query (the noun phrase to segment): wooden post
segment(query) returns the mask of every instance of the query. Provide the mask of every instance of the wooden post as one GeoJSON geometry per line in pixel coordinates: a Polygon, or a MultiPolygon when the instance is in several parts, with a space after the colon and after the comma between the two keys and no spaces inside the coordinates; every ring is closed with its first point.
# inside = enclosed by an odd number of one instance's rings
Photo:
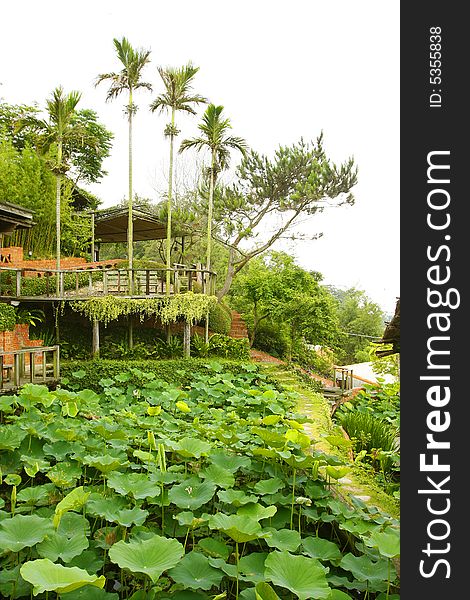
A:
{"type": "Polygon", "coordinates": [[[95,262],[95,213],[96,212],[92,211],[91,216],[91,235],[92,233],[91,242],[91,262],[95,262]]]}
{"type": "Polygon", "coordinates": [[[129,315],[128,320],[128,343],[129,349],[133,349],[133,344],[134,346],[133,339],[133,319],[132,315],[129,315]]]}
{"type": "Polygon", "coordinates": [[[184,323],[183,345],[184,352],[183,353],[184,358],[190,358],[190,347],[191,333],[191,329],[190,322],[186,320],[184,323]]]}
{"type": "Polygon", "coordinates": [[[59,346],[55,346],[55,349],[53,353],[53,375],[55,380],[58,380],[60,376],[60,361],[59,346]]]}
{"type": "Polygon", "coordinates": [[[93,320],[92,343],[92,354],[93,358],[99,358],[100,348],[100,338],[99,321],[95,319],[96,320],[93,320]]]}
{"type": "Polygon", "coordinates": [[[21,272],[22,271],[18,270],[16,272],[16,296],[19,297],[21,296],[21,272]]]}

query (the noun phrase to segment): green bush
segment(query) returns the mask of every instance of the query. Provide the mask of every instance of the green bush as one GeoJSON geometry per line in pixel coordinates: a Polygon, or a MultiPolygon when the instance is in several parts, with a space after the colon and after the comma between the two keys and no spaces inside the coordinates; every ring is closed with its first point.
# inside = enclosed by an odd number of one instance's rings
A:
{"type": "Polygon", "coordinates": [[[230,331],[231,327],[231,317],[230,310],[226,306],[219,302],[213,307],[209,313],[209,328],[212,332],[220,334],[228,335],[230,331]]]}
{"type": "MultiPolygon", "coordinates": [[[[72,387],[78,384],[80,389],[90,389],[101,393],[102,387],[99,383],[101,379],[109,379],[121,373],[131,373],[132,379],[128,382],[132,385],[139,386],[147,382],[146,375],[139,370],[144,368],[146,372],[154,373],[158,379],[184,387],[190,384],[196,374],[211,375],[218,364],[223,365],[223,371],[237,374],[246,373],[247,369],[246,362],[227,360],[216,361],[212,359],[193,359],[165,360],[149,360],[143,365],[141,360],[128,361],[99,359],[95,360],[62,362],[61,369],[62,386],[67,387],[72,387]]],[[[250,363],[249,371],[257,371],[257,367],[250,363]]]]}
{"type": "Polygon", "coordinates": [[[250,348],[248,338],[240,338],[236,339],[222,334],[213,334],[209,339],[209,355],[214,355],[237,360],[250,360],[250,348]]]}
{"type": "Polygon", "coordinates": [[[4,303],[0,303],[0,331],[13,330],[17,321],[16,320],[16,312],[13,306],[9,304],[4,303]]]}
{"type": "Polygon", "coordinates": [[[288,337],[282,329],[269,322],[265,322],[260,324],[257,330],[254,345],[258,350],[264,351],[278,358],[283,358],[288,351],[289,343],[288,337]]]}

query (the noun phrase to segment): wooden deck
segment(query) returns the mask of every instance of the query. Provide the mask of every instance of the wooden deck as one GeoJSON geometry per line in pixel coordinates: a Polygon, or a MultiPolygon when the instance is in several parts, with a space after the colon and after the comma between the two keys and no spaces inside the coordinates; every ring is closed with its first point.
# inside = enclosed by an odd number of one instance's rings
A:
{"type": "MultiPolygon", "coordinates": [[[[80,300],[109,295],[133,298],[162,297],[167,295],[167,269],[128,269],[110,268],[102,269],[77,267],[73,269],[51,270],[28,268],[16,268],[0,267],[0,297],[8,301],[45,301],[80,300]]],[[[215,294],[215,273],[206,269],[178,265],[170,270],[170,295],[193,291],[210,295],[215,294]]]]}
{"type": "Polygon", "coordinates": [[[26,383],[31,383],[51,385],[59,382],[60,376],[59,345],[45,347],[38,347],[24,348],[20,350],[10,351],[0,351],[0,394],[6,394],[13,393],[26,383]]]}

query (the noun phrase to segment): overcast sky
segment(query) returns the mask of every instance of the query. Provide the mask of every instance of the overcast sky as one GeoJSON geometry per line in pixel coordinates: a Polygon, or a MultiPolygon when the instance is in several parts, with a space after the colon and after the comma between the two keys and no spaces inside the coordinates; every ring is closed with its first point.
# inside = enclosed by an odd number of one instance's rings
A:
{"type": "MultiPolygon", "coordinates": [[[[109,207],[127,195],[127,122],[123,114],[125,95],[110,103],[105,102],[107,84],[93,86],[97,74],[121,69],[111,40],[126,36],[133,46],[151,49],[151,62],[145,71],[145,79],[154,85],[154,92],[140,91],[134,98],[139,108],[134,125],[134,192],[156,200],[164,188],[169,148],[162,131],[168,119],[148,112],[148,104],[162,89],[156,66],[181,66],[190,60],[201,69],[195,80],[195,90],[217,104],[222,104],[233,125],[233,134],[244,137],[254,150],[271,155],[278,146],[313,139],[323,130],[328,155],[338,163],[353,155],[359,168],[359,182],[354,189],[356,204],[352,207],[329,209],[302,225],[302,232],[325,234],[319,241],[288,243],[277,247],[294,253],[302,267],[322,272],[326,284],[362,289],[387,312],[393,312],[399,289],[399,2],[370,0],[293,0],[287,1],[247,0],[228,1],[214,0],[159,2],[155,0],[83,0],[79,2],[26,0],[20,3],[2,3],[0,98],[9,103],[43,104],[54,88],[61,84],[67,92],[76,89],[83,93],[79,108],[91,108],[115,135],[112,153],[104,166],[109,173],[101,184],[89,188],[109,207]]],[[[182,139],[196,134],[199,117],[178,119],[182,139]]]]}

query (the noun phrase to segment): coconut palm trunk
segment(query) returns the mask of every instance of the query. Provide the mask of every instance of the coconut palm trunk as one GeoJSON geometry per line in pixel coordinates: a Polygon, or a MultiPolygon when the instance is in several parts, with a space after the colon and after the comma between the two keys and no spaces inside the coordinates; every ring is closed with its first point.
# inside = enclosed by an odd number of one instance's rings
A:
{"type": "MultiPolygon", "coordinates": [[[[60,297],[60,280],[61,258],[61,174],[57,172],[56,177],[56,271],[57,269],[56,278],[56,293],[57,297],[60,297]]],[[[60,140],[58,144],[57,159],[60,166],[62,159],[62,141],[60,140]]]]}
{"type": "Polygon", "coordinates": [[[173,131],[175,130],[175,110],[173,106],[172,111],[171,125],[170,142],[170,152],[169,175],[167,209],[167,228],[166,251],[166,294],[170,296],[171,266],[171,249],[172,227],[172,199],[173,181],[174,159],[174,135],[173,131]]]}
{"type": "Polygon", "coordinates": [[[129,93],[128,138],[128,182],[129,186],[128,193],[128,251],[129,273],[129,287],[130,295],[133,294],[133,227],[133,164],[132,132],[133,134],[132,125],[133,125],[132,120],[132,89],[129,93]]]}

